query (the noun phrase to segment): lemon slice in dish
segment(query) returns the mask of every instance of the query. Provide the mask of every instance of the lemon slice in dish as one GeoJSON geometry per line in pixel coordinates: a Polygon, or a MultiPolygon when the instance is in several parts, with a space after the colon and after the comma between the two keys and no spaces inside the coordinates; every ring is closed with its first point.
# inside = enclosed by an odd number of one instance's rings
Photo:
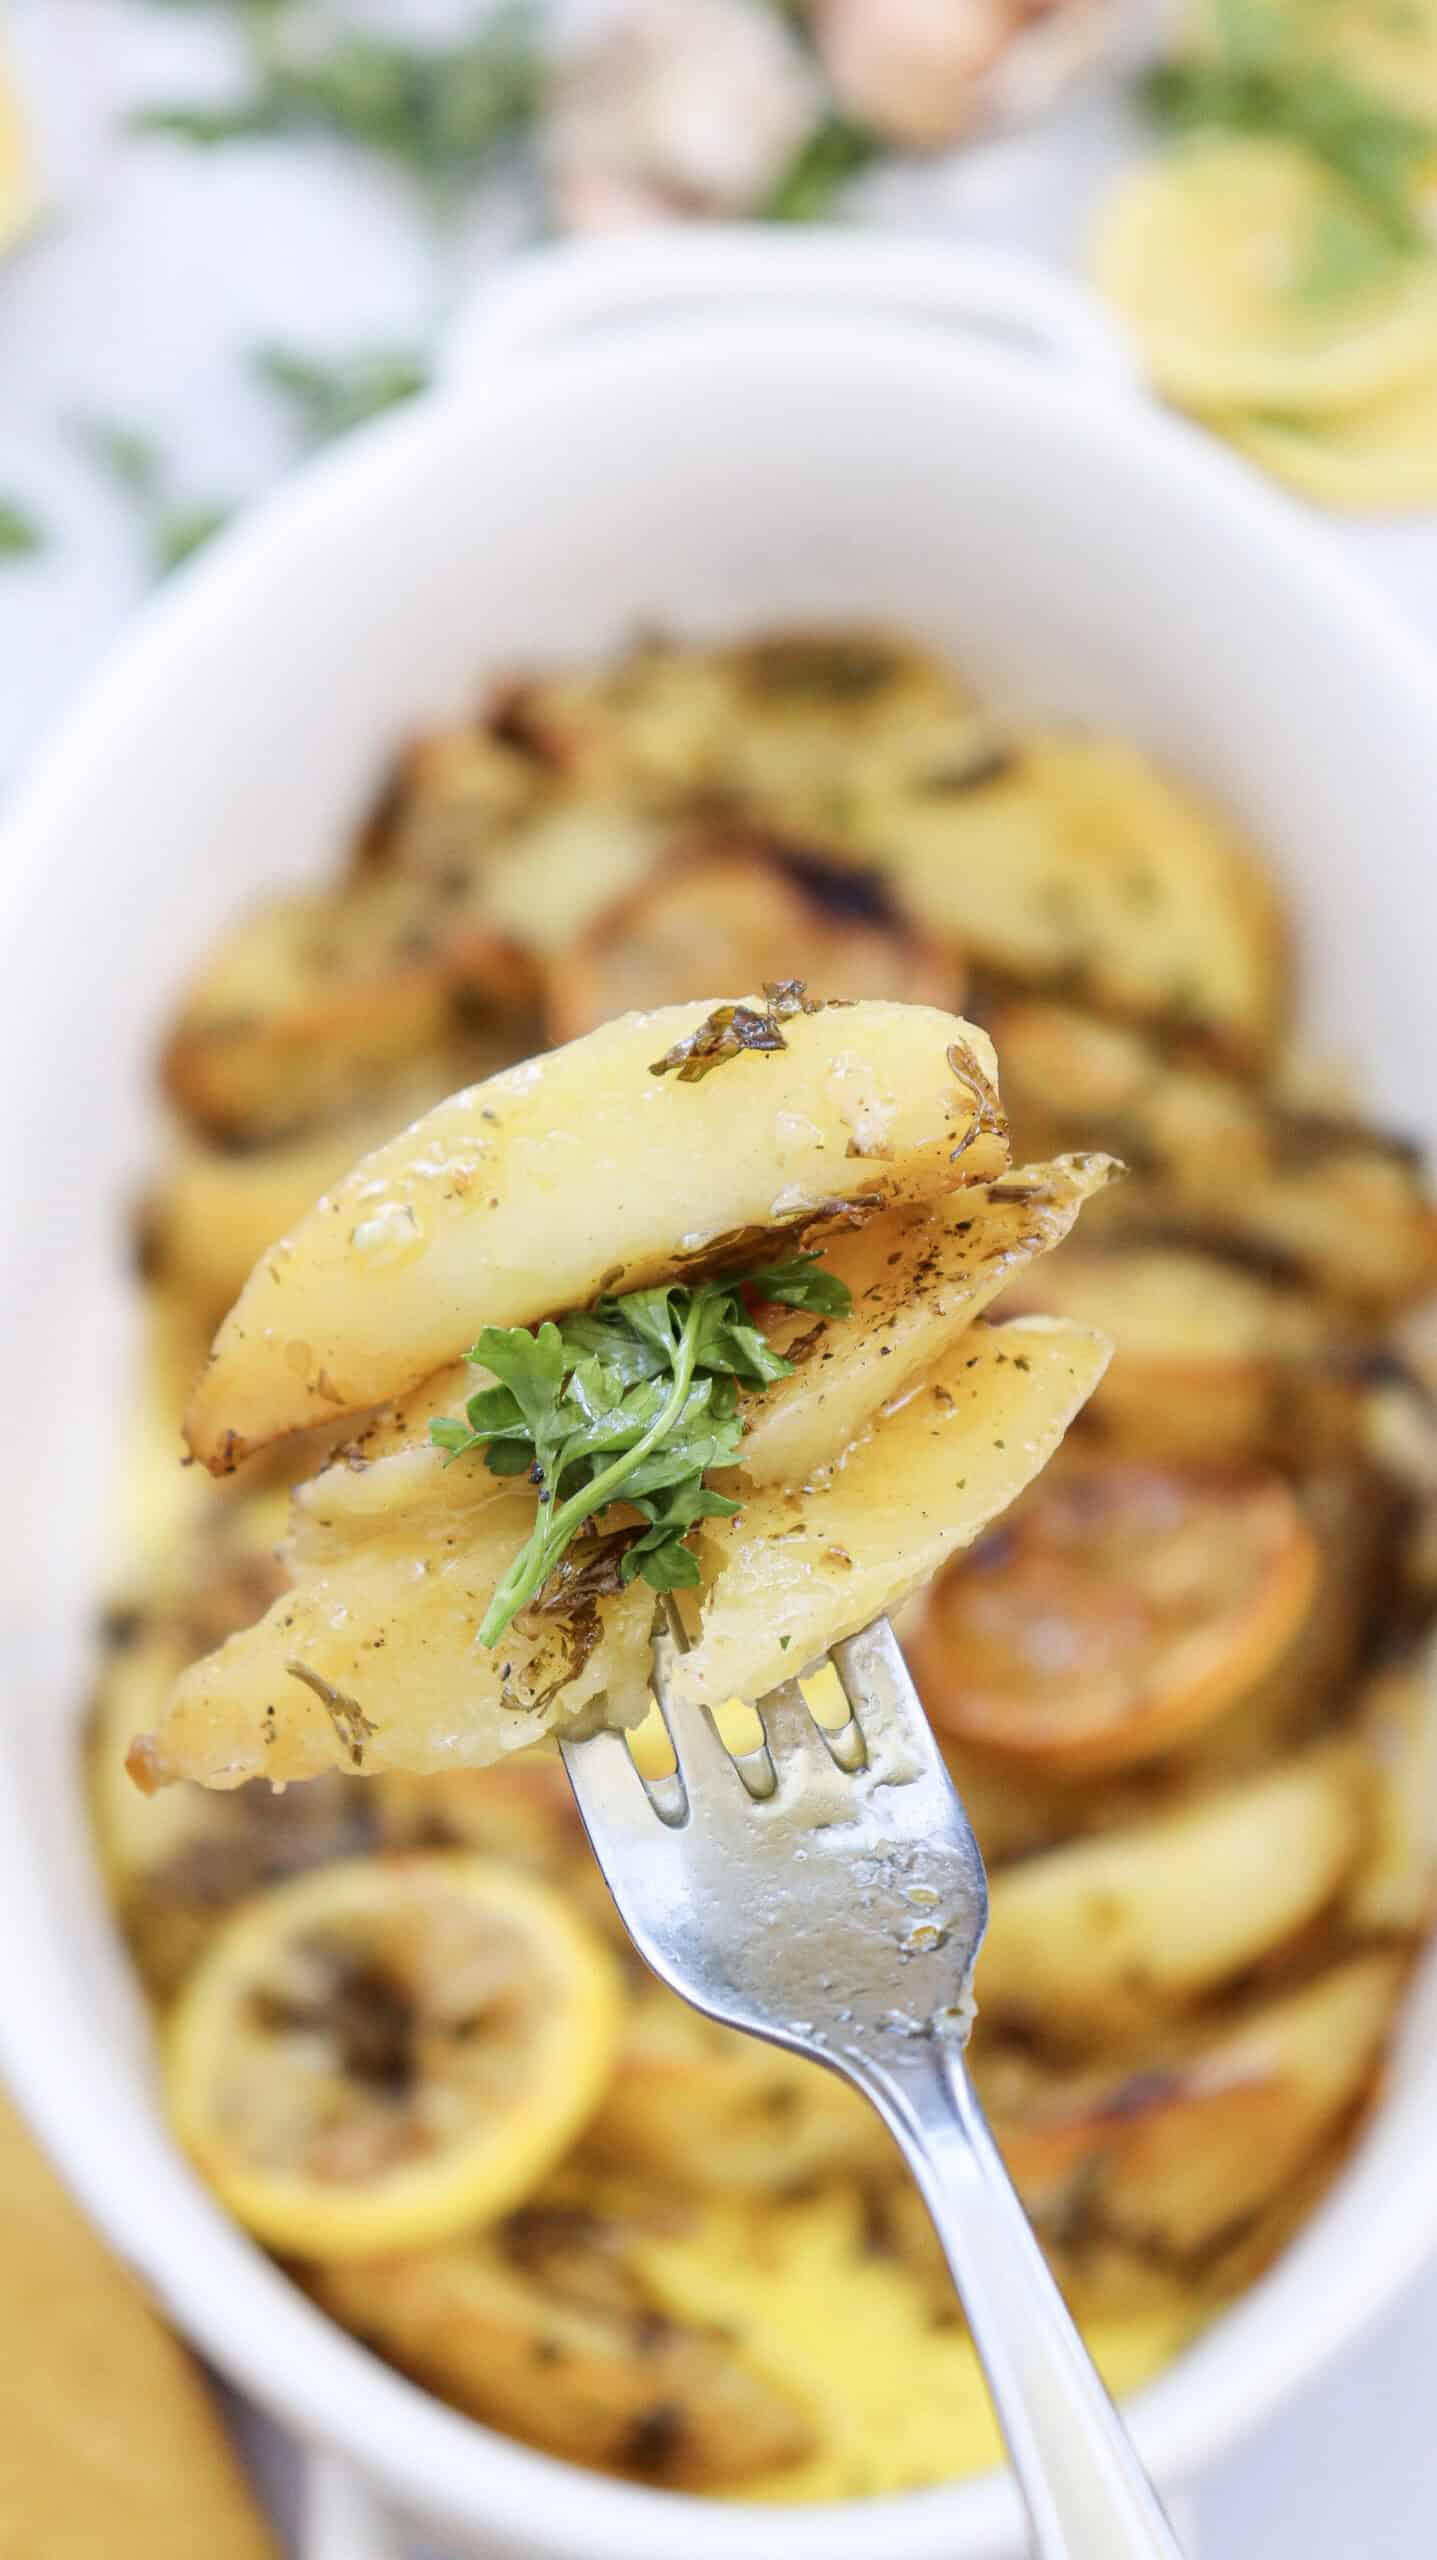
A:
{"type": "Polygon", "coordinates": [[[1263,1467],[1167,1465],[1085,1451],[1062,1456],[1014,1512],[935,1583],[907,1647],[920,1692],[938,1729],[1035,1769],[1068,1777],[1132,1767],[1174,1747],[1250,1694],[1295,1640],[1315,1600],[1320,1569],[1317,1543],[1287,1481],[1263,1467]]]}
{"type": "Polygon", "coordinates": [[[1207,422],[1257,464],[1304,497],[1324,506],[1355,511],[1397,512],[1437,505],[1437,364],[1402,383],[1378,399],[1336,414],[1224,413],[1207,422]]]}
{"type": "Polygon", "coordinates": [[[238,2218],[271,2247],[308,2259],[344,2258],[439,2241],[511,2210],[543,2179],[599,2101],[616,2059],[623,2005],[614,1958],[550,1890],[498,1863],[447,1852],[339,1862],[266,1893],[223,1928],[178,2001],[166,2043],[166,2091],[173,2127],[200,2171],[238,2218]]]}
{"type": "Polygon", "coordinates": [[[1340,182],[1299,146],[1273,137],[1200,138],[1137,168],[1110,197],[1092,240],[1092,270],[1097,286],[1132,332],[1157,388],[1176,402],[1202,408],[1340,409],[1373,397],[1437,363],[1437,258],[1381,257],[1345,291],[1312,290],[1315,261],[1330,226],[1353,223],[1351,199],[1340,182]]]}
{"type": "Polygon", "coordinates": [[[33,162],[24,121],[3,38],[0,33],[0,254],[30,225],[37,203],[33,162]]]}

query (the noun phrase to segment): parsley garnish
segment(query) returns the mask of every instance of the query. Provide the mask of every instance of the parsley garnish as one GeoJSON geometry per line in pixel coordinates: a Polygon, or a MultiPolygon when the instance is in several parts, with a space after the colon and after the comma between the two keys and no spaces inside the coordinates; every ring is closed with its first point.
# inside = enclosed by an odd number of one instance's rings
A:
{"type": "Polygon", "coordinates": [[[148,436],[124,423],[101,418],[80,419],[76,431],[84,450],[130,504],[141,528],[155,575],[162,576],[190,558],[229,521],[231,507],[206,501],[190,502],[173,498],[170,467],[163,452],[148,436]]]}
{"type": "Polygon", "coordinates": [[[679,1283],[600,1299],[593,1310],[530,1329],[486,1327],[467,1356],[496,1380],[469,1399],[465,1416],[432,1420],[430,1439],[453,1459],[481,1449],[494,1475],[527,1477],[539,1490],[534,1530],[497,1589],[478,1633],[492,1647],[515,1616],[540,1594],[585,1524],[612,1502],[625,1501],[647,1523],[625,1546],[618,1577],[625,1585],[640,1575],[659,1592],[699,1585],[700,1567],[684,1540],[699,1519],[732,1516],[740,1506],[705,1483],[706,1472],[734,1464],[743,1434],[738,1387],[763,1389],[793,1372],[753,1320],[748,1298],[843,1318],[852,1311],[849,1289],[811,1253],[690,1286],[679,1283]]]}

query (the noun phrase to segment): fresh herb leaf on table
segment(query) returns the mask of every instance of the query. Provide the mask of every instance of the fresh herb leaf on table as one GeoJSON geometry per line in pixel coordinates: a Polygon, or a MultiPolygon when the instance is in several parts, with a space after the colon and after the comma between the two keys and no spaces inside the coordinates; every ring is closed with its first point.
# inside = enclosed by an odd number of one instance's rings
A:
{"type": "Polygon", "coordinates": [[[146,435],[122,422],[99,418],[80,419],[75,433],[92,462],[106,475],[131,506],[140,525],[156,576],[163,576],[194,555],[229,520],[230,507],[207,501],[176,501],[171,494],[169,467],[160,447],[146,435]]]}
{"type": "Polygon", "coordinates": [[[796,222],[818,219],[828,214],[843,188],[880,158],[883,146],[867,127],[836,113],[826,116],[801,146],[758,211],[758,218],[772,222],[796,222]]]}
{"type": "Polygon", "coordinates": [[[529,1329],[486,1327],[467,1357],[496,1381],[468,1400],[465,1416],[432,1420],[430,1438],[452,1460],[481,1450],[495,1476],[524,1476],[538,1488],[538,1513],[533,1532],[495,1592],[478,1634],[491,1647],[518,1613],[537,1598],[587,1522],[613,1502],[624,1501],[648,1524],[626,1543],[617,1573],[623,1585],[640,1575],[658,1591],[697,1586],[700,1567],[684,1540],[702,1518],[731,1516],[740,1506],[707,1486],[707,1472],[734,1464],[744,1431],[738,1387],[761,1390],[793,1372],[753,1320],[750,1299],[843,1318],[851,1312],[850,1292],[812,1253],[689,1286],[678,1284],[601,1298],[593,1310],[529,1329]]]}
{"type": "Polygon", "coordinates": [[[37,520],[15,501],[0,496],[0,560],[15,560],[36,555],[43,548],[44,536],[37,520]]]}
{"type": "Polygon", "coordinates": [[[429,372],[420,358],[398,350],[371,350],[339,359],[314,357],[280,345],[256,349],[252,361],[258,376],[287,403],[306,442],[319,446],[413,397],[426,387],[429,372]]]}
{"type": "Polygon", "coordinates": [[[421,47],[357,33],[339,35],[323,51],[297,39],[285,15],[260,14],[252,23],[253,83],[245,94],[215,106],[157,105],[140,109],[130,118],[130,130],[214,146],[245,137],[309,132],[331,136],[385,156],[441,188],[477,178],[500,149],[532,125],[540,109],[543,69],[535,17],[527,7],[504,8],[471,35],[453,44],[421,47]]]}

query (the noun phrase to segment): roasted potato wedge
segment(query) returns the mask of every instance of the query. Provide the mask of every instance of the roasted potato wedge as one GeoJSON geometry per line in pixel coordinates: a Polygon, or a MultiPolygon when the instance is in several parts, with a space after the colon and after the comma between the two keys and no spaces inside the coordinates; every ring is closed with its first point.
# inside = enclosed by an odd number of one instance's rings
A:
{"type": "Polygon", "coordinates": [[[1155,1458],[1219,1463],[1246,1457],[1316,1453],[1350,1438],[1355,1427],[1354,1381],[1339,1364],[1354,1338],[1334,1314],[1283,1281],[1187,1245],[1135,1238],[1072,1245],[1041,1268],[1017,1273],[1006,1302],[1016,1312],[1048,1311],[1079,1323],[1101,1323],[1112,1336],[1115,1356],[1091,1421],[1113,1447],[1155,1458]]]}
{"type": "MultiPolygon", "coordinates": [[[[430,1771],[498,1759],[591,1707],[614,1723],[636,1723],[646,1709],[653,1593],[639,1580],[569,1619],[526,1612],[494,1650],[476,1645],[476,1631],[495,1586],[532,1526],[535,1495],[503,1488],[480,1461],[447,1467],[439,1450],[416,1438],[374,1457],[344,1453],[295,1496],[295,1530],[285,1558],[295,1581],[261,1620],[181,1676],[155,1734],[132,1753],[134,1773],[151,1785],[183,1776],[226,1787],[258,1774],[280,1782],[330,1768],[430,1771]]],[[[885,1417],[836,1470],[800,1496],[775,1486],[755,1492],[734,1520],[705,1523],[700,1559],[708,1583],[698,1641],[677,1675],[685,1694],[715,1702],[759,1695],[918,1584],[1036,1473],[1101,1372],[1107,1349],[1100,1337],[1040,1321],[978,1333],[885,1417]]]]}
{"type": "Polygon", "coordinates": [[[107,1611],[103,1657],[86,1735],[86,1776],[94,1833],[109,1894],[137,1966],[153,1998],[168,2001],[228,1911],[259,1888],[310,1866],[375,1847],[378,1835],[364,1787],[337,1773],[313,1788],[278,1793],[259,1783],[225,1794],[183,1785],[149,1798],[134,1786],[125,1766],[132,1736],[154,1723],[175,1680],[191,1659],[261,1613],[283,1578],[272,1558],[267,1505],[234,1506],[195,1549],[184,1580],[107,1611]]]}
{"type": "Polygon", "coordinates": [[[973,1329],[832,1471],[800,1490],[768,1484],[746,1499],[737,1519],[703,1523],[700,1546],[706,1582],[694,1644],[673,1666],[670,1684],[677,1698],[717,1706],[731,1696],[755,1699],[903,1600],[1008,1504],[1047,1460],[1107,1365],[1108,1345],[1099,1334],[1033,1321],[973,1329]]]}
{"type": "Polygon", "coordinates": [[[270,1438],[386,1400],[461,1356],[485,1324],[525,1323],[581,1304],[602,1289],[634,1288],[746,1243],[823,1228],[998,1175],[1007,1162],[988,1043],[956,1017],[924,1007],[866,1003],[797,1013],[763,1034],[766,1045],[719,1056],[697,1082],[655,1068],[703,1030],[711,1010],[699,1004],[628,1017],[453,1097],[359,1165],[258,1267],[219,1336],[186,1418],[191,1448],[218,1473],[270,1438]]]}
{"type": "Polygon", "coordinates": [[[1315,1078],[1301,1103],[1209,1068],[1172,1059],[1145,1034],[1057,1004],[1012,998],[985,1004],[983,1017],[1002,1058],[1005,1104],[1020,1153],[1047,1153],[1071,1146],[1107,1147],[1141,1177],[1105,1204],[1104,1223],[1144,1220],[1244,1243],[1288,1266],[1338,1303],[1378,1317],[1401,1309],[1437,1283],[1437,1223],[1418,1152],[1359,1119],[1350,1074],[1331,1066],[1315,1078]]]}
{"type": "Polygon", "coordinates": [[[1335,1900],[1352,1871],[1364,1839],[1366,1805],[1358,1752],[1350,1742],[1314,1750],[1165,1815],[1021,1860],[993,1880],[990,1927],[978,1969],[977,1992],[985,2018],[1018,2026],[1070,2052],[1091,2041],[1136,2040],[1271,1957],[1335,1900]]]}
{"type": "MultiPolygon", "coordinates": [[[[495,1029],[487,1038],[477,1035],[411,1063],[356,1095],[350,1107],[269,1142],[239,1147],[217,1144],[198,1131],[179,1129],[163,1177],[150,1187],[140,1208],[139,1231],[146,1270],[163,1286],[182,1295],[210,1333],[241,1290],[259,1255],[291,1230],[354,1162],[451,1092],[515,1062],[516,1043],[495,1029]]],[[[202,1351],[192,1362],[186,1391],[203,1356],[202,1351]]]]}
{"type": "Polygon", "coordinates": [[[707,2021],[651,1976],[636,1983],[617,2071],[584,2137],[583,2156],[600,2167],[703,2193],[775,2195],[839,2172],[894,2177],[899,2171],[899,2155],[875,2111],[851,2089],[811,2062],[707,2021]]]}
{"type": "Polygon", "coordinates": [[[215,1137],[250,1140],[287,1133],[351,1103],[355,1087],[431,1051],[482,1013],[524,1019],[537,994],[533,963],[521,945],[498,931],[474,891],[446,899],[403,876],[380,873],[338,890],[303,892],[267,904],[232,928],[195,982],[162,1050],[164,1089],[187,1118],[215,1137]]]}
{"type": "Polygon", "coordinates": [[[1287,978],[1284,938],[1274,891],[1258,865],[1221,820],[1137,751],[1106,740],[1035,733],[958,790],[921,782],[855,795],[841,841],[880,863],[901,900],[924,928],[980,964],[1026,986],[1077,988],[1097,1011],[1162,1029],[1192,1051],[1251,1069],[1268,1056],[1283,1021],[1287,978]]]}
{"type": "Polygon", "coordinates": [[[1110,1772],[1159,1756],[1235,1707],[1288,1652],[1316,1598],[1319,1547],[1291,1485],[1270,1468],[1158,1465],[1088,1448],[1066,1451],[1004,1523],[954,1564],[931,1590],[907,1650],[928,1713],[942,1732],[1063,1777],[1110,1772]]]}
{"type": "Polygon", "coordinates": [[[955,1341],[997,1298],[1018,1270],[1062,1241],[1083,1208],[1120,1169],[1107,1157],[1081,1157],[1012,1169],[993,1183],[966,1188],[930,1208],[889,1212],[826,1244],[824,1262],[851,1290],[854,1310],[848,1318],[812,1320],[802,1313],[773,1308],[763,1320],[772,1347],[795,1363],[794,1374],[748,1401],[742,1464],[746,1478],[754,1484],[799,1484],[824,1466],[913,1381],[947,1357],[955,1341]]]}
{"type": "Polygon", "coordinates": [[[678,2489],[722,2489],[798,2460],[818,2446],[822,2420],[780,2366],[712,2320],[683,2321],[668,2309],[639,2270],[634,2231],[586,2210],[538,2203],[492,2231],[440,2248],[311,2270],[307,2281],[321,2304],[420,2381],[471,2415],[567,2459],[678,2489]]]}
{"type": "Polygon", "coordinates": [[[1372,2090],[1406,1970],[1404,1955],[1384,1951],[1351,1957],[1303,1987],[1267,2001],[1220,2035],[1167,2057],[1159,2051],[1129,2069],[1062,2080],[995,2056],[983,2074],[993,2130],[1040,2235],[1097,2229],[1140,2248],[1183,2260],[1215,2247],[1272,2202],[1354,2113],[1372,2090]]]}
{"type": "Polygon", "coordinates": [[[1357,1716],[1357,1735],[1367,1772],[1369,1818],[1362,1855],[1349,1882],[1344,1907],[1346,1922],[1358,1934],[1381,1936],[1414,1933],[1430,1925],[1437,1896],[1437,1662],[1430,1639],[1406,1658],[1377,1670],[1364,1689],[1357,1716]]]}
{"type": "Polygon", "coordinates": [[[619,1013],[698,996],[712,984],[757,985],[799,977],[823,995],[876,997],[956,1008],[962,997],[961,971],[953,957],[923,940],[896,907],[881,878],[733,822],[697,835],[557,952],[548,973],[546,1017],[551,1040],[569,1040],[619,1013]]]}

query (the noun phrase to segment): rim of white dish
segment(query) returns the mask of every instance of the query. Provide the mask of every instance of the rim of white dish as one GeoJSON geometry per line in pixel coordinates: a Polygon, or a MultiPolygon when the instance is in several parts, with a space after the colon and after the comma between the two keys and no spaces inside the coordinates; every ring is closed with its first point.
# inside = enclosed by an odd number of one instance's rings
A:
{"type": "MultiPolygon", "coordinates": [[[[76,2011],[70,1964],[44,1917],[47,1889],[10,1788],[0,1784],[0,1905],[25,1964],[13,1967],[0,2013],[0,2047],[18,2096],[96,2221],[220,2370],[287,2425],[342,2452],[398,2502],[538,2552],[566,2548],[595,2560],[727,2560],[759,2550],[766,2560],[867,2560],[874,2549],[902,2548],[906,2560],[950,2560],[955,2546],[988,2553],[1016,2537],[1019,2511],[1011,2485],[1000,2473],[896,2497],[809,2508],[714,2503],[614,2481],[538,2453],[463,2417],[406,2380],[329,2321],[229,2222],[134,2098],[124,2066],[60,2025],[76,2011]],[[159,2187],[162,2216],[145,2208],[159,2187]]],[[[370,513],[417,456],[491,412],[520,427],[575,372],[606,383],[617,373],[641,396],[645,375],[818,348],[826,360],[871,365],[884,338],[900,342],[907,389],[988,376],[1037,410],[1060,405],[1065,434],[1090,433],[1167,479],[1175,504],[1192,504],[1255,546],[1309,596],[1313,612],[1339,618],[1375,681],[1408,697],[1415,716],[1437,725],[1437,665],[1421,638],[1343,560],[1318,527],[1194,429],[1104,385],[1011,350],[936,335],[895,314],[848,322],[806,314],[665,320],[661,344],[639,326],[619,341],[556,351],[503,385],[440,391],[305,467],[144,608],[34,753],[0,833],[0,912],[17,926],[92,763],[112,751],[198,632],[221,628],[234,607],[271,584],[278,561],[370,513]]],[[[1249,2432],[1389,2300],[1437,2241],[1437,2185],[1415,2153],[1363,2216],[1363,2244],[1303,2291],[1301,2321],[1271,2319],[1271,2295],[1303,2244],[1130,2405],[1137,2443],[1161,2480],[1179,2481],[1249,2432]]]]}

